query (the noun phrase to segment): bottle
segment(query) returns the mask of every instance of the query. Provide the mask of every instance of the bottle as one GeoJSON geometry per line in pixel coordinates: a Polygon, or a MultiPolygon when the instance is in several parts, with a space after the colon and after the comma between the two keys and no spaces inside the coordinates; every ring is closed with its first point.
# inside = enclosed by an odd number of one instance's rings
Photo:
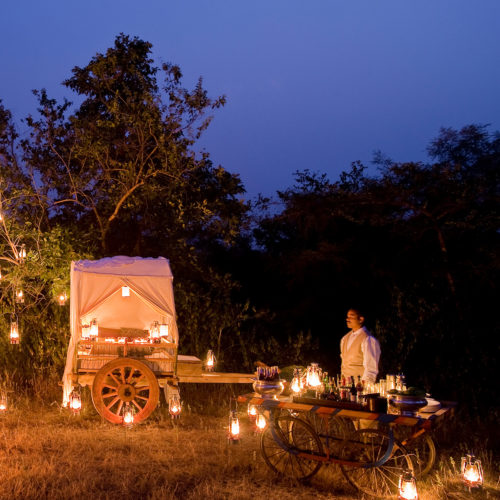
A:
{"type": "Polygon", "coordinates": [[[327,397],[330,392],[330,385],[329,381],[328,372],[324,372],[323,383],[323,393],[325,398],[327,397]]]}
{"type": "Polygon", "coordinates": [[[351,375],[351,379],[350,396],[350,401],[352,402],[356,402],[356,397],[357,393],[355,384],[353,375],[352,377],[351,375]]]}
{"type": "Polygon", "coordinates": [[[361,380],[361,376],[358,375],[358,381],[356,385],[357,398],[357,402],[361,404],[363,403],[364,385],[361,380]]]}

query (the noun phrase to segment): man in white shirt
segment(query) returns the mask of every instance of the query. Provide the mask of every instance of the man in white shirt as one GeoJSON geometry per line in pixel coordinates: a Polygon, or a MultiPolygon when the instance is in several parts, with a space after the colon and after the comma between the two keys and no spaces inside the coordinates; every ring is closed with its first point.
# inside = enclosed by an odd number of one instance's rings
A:
{"type": "Polygon", "coordinates": [[[379,343],[363,325],[365,318],[358,309],[350,309],[347,313],[346,322],[347,326],[351,329],[340,341],[341,358],[341,373],[348,377],[354,376],[356,382],[359,375],[364,382],[375,382],[378,374],[378,364],[381,352],[379,343]]]}

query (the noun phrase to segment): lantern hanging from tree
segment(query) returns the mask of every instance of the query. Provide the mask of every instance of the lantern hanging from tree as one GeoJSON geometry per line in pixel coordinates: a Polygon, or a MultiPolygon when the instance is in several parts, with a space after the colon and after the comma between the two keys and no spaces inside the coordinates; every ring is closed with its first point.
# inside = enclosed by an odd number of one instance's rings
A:
{"type": "Polygon", "coordinates": [[[418,500],[418,495],[415,477],[413,475],[411,471],[405,470],[401,475],[399,481],[399,500],[418,500]]]}
{"type": "Polygon", "coordinates": [[[67,294],[64,292],[59,295],[57,299],[58,303],[60,306],[64,306],[66,304],[67,298],[67,294]]]}
{"type": "Polygon", "coordinates": [[[20,340],[20,336],[18,324],[17,320],[14,318],[11,319],[10,330],[10,343],[13,344],[19,344],[20,340]]]}
{"type": "Polygon", "coordinates": [[[20,288],[18,289],[16,289],[15,296],[15,302],[18,303],[24,303],[24,293],[22,289],[20,288]]]}
{"type": "Polygon", "coordinates": [[[18,259],[20,263],[24,263],[27,254],[26,253],[26,249],[24,244],[22,244],[20,249],[18,253],[18,259]]]}
{"type": "Polygon", "coordinates": [[[214,354],[212,350],[208,350],[206,360],[205,367],[206,365],[206,370],[210,372],[214,371],[216,363],[216,359],[214,354]]]}
{"type": "Polygon", "coordinates": [[[480,460],[475,459],[474,455],[469,454],[465,457],[462,457],[461,464],[461,471],[463,480],[469,488],[475,488],[483,486],[483,471],[482,466],[480,460]]]}

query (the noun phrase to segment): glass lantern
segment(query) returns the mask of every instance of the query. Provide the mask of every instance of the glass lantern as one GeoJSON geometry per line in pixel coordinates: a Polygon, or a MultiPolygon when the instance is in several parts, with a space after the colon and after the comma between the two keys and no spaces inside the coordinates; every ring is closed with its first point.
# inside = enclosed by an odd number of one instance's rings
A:
{"type": "Polygon", "coordinates": [[[15,293],[15,302],[18,303],[24,303],[24,293],[22,289],[17,289],[15,293]]]}
{"type": "Polygon", "coordinates": [[[13,319],[11,319],[10,330],[10,343],[13,344],[19,344],[20,340],[20,337],[18,324],[17,320],[13,319]]]}
{"type": "Polygon", "coordinates": [[[63,293],[59,295],[57,299],[58,303],[60,306],[64,306],[65,305],[67,300],[67,296],[66,293],[63,293]]]}
{"type": "Polygon", "coordinates": [[[249,403],[248,406],[248,416],[251,421],[255,422],[257,415],[257,408],[256,406],[249,403]]]}
{"type": "Polygon", "coordinates": [[[214,371],[216,363],[216,359],[214,354],[212,350],[208,350],[206,360],[205,367],[206,365],[206,371],[210,372],[214,371]]]}
{"type": "Polygon", "coordinates": [[[229,422],[229,440],[234,443],[238,442],[240,439],[240,428],[239,421],[236,410],[232,410],[230,411],[229,422]]]}
{"type": "Polygon", "coordinates": [[[172,418],[175,419],[180,417],[181,409],[182,409],[180,399],[178,395],[174,394],[169,397],[169,412],[172,418]]]}
{"type": "Polygon", "coordinates": [[[476,459],[473,455],[469,454],[465,457],[462,457],[461,464],[461,472],[463,480],[468,487],[471,488],[481,487],[483,484],[483,471],[482,466],[480,460],[476,459]]]}
{"type": "Polygon", "coordinates": [[[96,340],[98,336],[99,332],[98,322],[96,318],[95,318],[91,321],[90,325],[89,334],[89,338],[96,340]]]}
{"type": "Polygon", "coordinates": [[[304,386],[302,378],[300,369],[297,368],[294,370],[294,374],[290,387],[294,395],[299,395],[303,392],[304,388],[304,386]]]}
{"type": "Polygon", "coordinates": [[[405,470],[401,475],[399,481],[399,500],[418,500],[418,495],[415,477],[413,475],[411,471],[405,470]]]}
{"type": "Polygon", "coordinates": [[[165,318],[162,318],[162,320],[159,326],[159,332],[160,338],[166,341],[167,343],[169,340],[169,330],[168,325],[165,320],[165,318]]]}
{"type": "Polygon", "coordinates": [[[82,406],[82,402],[81,398],[80,393],[74,390],[70,395],[69,400],[69,407],[70,409],[75,415],[80,413],[82,406]]]}
{"type": "Polygon", "coordinates": [[[0,394],[0,412],[3,413],[7,411],[8,406],[7,397],[7,393],[4,391],[3,390],[0,394]]]}
{"type": "Polygon", "coordinates": [[[256,428],[258,432],[263,432],[266,427],[267,423],[265,418],[264,415],[263,415],[259,413],[256,418],[256,428]]]}
{"type": "Polygon", "coordinates": [[[312,363],[308,367],[306,373],[306,383],[307,387],[315,391],[319,391],[322,385],[321,378],[321,370],[317,363],[312,363]]]}
{"type": "Polygon", "coordinates": [[[125,403],[127,404],[123,407],[122,420],[123,418],[123,425],[126,427],[132,427],[132,426],[134,422],[134,418],[135,412],[133,406],[129,405],[129,403],[125,403]]]}

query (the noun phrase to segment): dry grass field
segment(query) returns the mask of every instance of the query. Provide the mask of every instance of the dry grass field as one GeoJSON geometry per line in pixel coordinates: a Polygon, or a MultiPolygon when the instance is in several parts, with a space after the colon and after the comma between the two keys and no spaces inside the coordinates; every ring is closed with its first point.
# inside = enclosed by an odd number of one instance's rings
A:
{"type": "MultiPolygon", "coordinates": [[[[242,441],[236,445],[229,445],[226,438],[227,417],[220,416],[222,400],[227,401],[225,394],[207,400],[207,407],[213,406],[213,415],[201,414],[195,403],[185,403],[183,418],[173,423],[164,408],[160,408],[148,422],[130,429],[114,426],[102,420],[93,410],[89,401],[84,401],[87,410],[76,417],[59,408],[58,404],[25,398],[13,399],[13,406],[0,417],[0,499],[217,499],[264,499],[268,500],[307,499],[351,499],[362,498],[349,486],[336,466],[324,467],[307,485],[277,478],[267,468],[260,455],[259,438],[243,418],[242,441]]],[[[462,451],[458,445],[454,450],[442,450],[435,470],[425,482],[419,483],[421,500],[442,499],[499,498],[498,466],[491,452],[482,449],[480,455],[486,471],[486,484],[482,491],[471,494],[464,489],[457,472],[462,451]]]]}

